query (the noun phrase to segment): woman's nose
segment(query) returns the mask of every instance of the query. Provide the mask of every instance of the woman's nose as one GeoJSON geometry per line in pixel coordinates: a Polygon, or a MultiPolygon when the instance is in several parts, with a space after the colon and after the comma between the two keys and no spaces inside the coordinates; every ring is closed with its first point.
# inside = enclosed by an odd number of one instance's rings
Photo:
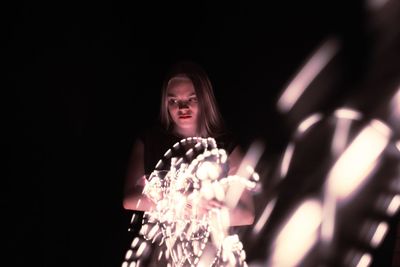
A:
{"type": "Polygon", "coordinates": [[[189,108],[188,101],[180,101],[178,102],[179,106],[178,105],[179,109],[182,109],[189,108]]]}

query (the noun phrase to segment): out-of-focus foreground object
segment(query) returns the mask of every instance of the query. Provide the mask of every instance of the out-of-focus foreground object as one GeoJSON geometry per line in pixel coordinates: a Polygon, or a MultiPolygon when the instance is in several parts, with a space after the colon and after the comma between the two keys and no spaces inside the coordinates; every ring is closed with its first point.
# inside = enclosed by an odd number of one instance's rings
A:
{"type": "Polygon", "coordinates": [[[276,107],[284,120],[283,122],[292,135],[286,147],[279,155],[279,159],[261,179],[264,184],[262,195],[263,206],[258,210],[255,225],[243,236],[250,266],[353,266],[361,267],[372,266],[399,266],[399,258],[393,249],[384,253],[379,250],[385,239],[397,234],[400,199],[400,2],[395,0],[371,0],[363,2],[362,19],[356,28],[362,32],[352,32],[352,28],[341,35],[333,35],[323,40],[288,83],[277,100],[276,107]]]}

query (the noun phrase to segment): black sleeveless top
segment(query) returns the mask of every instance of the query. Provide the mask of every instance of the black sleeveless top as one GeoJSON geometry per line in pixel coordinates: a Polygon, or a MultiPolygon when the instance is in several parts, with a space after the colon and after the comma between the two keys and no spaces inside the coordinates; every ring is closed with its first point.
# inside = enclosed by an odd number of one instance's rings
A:
{"type": "MultiPolygon", "coordinates": [[[[143,142],[144,146],[144,166],[145,174],[150,174],[155,168],[159,160],[163,159],[165,153],[175,145],[178,142],[184,139],[166,131],[160,127],[154,127],[144,131],[139,135],[139,139],[143,142]]],[[[216,139],[217,147],[226,151],[228,155],[232,152],[236,145],[236,140],[232,134],[228,132],[216,136],[212,138],[216,139]]],[[[172,156],[181,156],[177,150],[173,152],[178,154],[172,156]]],[[[180,151],[183,153],[184,151],[180,151]]]]}

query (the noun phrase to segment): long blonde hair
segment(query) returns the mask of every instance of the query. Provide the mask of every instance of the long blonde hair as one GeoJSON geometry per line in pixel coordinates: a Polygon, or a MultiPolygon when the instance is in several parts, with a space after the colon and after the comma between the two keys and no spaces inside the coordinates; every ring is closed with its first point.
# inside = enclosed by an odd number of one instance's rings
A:
{"type": "Polygon", "coordinates": [[[198,101],[199,108],[198,131],[202,137],[213,137],[224,131],[224,126],[221,114],[218,108],[212,85],[207,74],[202,67],[191,61],[181,61],[172,66],[172,67],[167,74],[162,85],[161,99],[160,118],[161,124],[167,131],[171,130],[172,122],[168,110],[167,90],[169,81],[174,78],[179,77],[186,77],[192,81],[198,101]]]}

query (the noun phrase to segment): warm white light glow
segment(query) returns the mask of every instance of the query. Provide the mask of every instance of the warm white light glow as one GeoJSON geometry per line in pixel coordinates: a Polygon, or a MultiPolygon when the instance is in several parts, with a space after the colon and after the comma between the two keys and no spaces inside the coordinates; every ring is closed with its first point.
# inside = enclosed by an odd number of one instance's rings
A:
{"type": "Polygon", "coordinates": [[[332,144],[332,154],[336,156],[337,156],[345,150],[348,141],[348,137],[351,123],[351,121],[346,119],[340,119],[340,117],[337,121],[333,137],[332,144]]]}
{"type": "Polygon", "coordinates": [[[335,110],[334,114],[337,118],[344,119],[354,120],[358,120],[362,118],[362,116],[360,112],[351,108],[348,108],[345,107],[335,110]]]}
{"type": "Polygon", "coordinates": [[[385,222],[381,222],[377,227],[373,236],[372,237],[370,242],[372,246],[376,248],[377,247],[380,245],[388,230],[388,224],[385,222]]]}
{"type": "Polygon", "coordinates": [[[329,194],[324,194],[323,211],[323,216],[321,228],[321,238],[324,243],[325,241],[325,244],[330,243],[333,239],[335,227],[336,202],[336,198],[333,196],[329,194]]]}
{"type": "Polygon", "coordinates": [[[139,257],[140,257],[146,248],[147,244],[143,242],[144,243],[141,243],[137,251],[136,252],[136,256],[139,257]]]}
{"type": "Polygon", "coordinates": [[[293,154],[294,150],[294,144],[292,143],[290,143],[286,149],[282,160],[280,171],[280,177],[282,178],[286,177],[293,154]]]}
{"type": "Polygon", "coordinates": [[[366,253],[362,255],[357,265],[355,266],[358,267],[367,267],[371,264],[372,260],[372,256],[370,254],[366,253]]]}
{"type": "Polygon", "coordinates": [[[264,209],[260,217],[257,221],[255,225],[252,230],[252,235],[254,236],[259,234],[264,226],[265,226],[267,222],[274,207],[276,202],[276,198],[274,198],[274,199],[270,201],[264,209]]]}
{"type": "Polygon", "coordinates": [[[387,209],[387,211],[388,215],[393,216],[398,210],[400,206],[400,195],[395,195],[392,199],[387,209]]]}
{"type": "Polygon", "coordinates": [[[275,241],[274,246],[268,266],[273,267],[282,267],[297,266],[314,245],[318,239],[318,229],[321,223],[322,217],[322,207],[320,202],[316,200],[310,199],[311,200],[304,201],[297,209],[290,218],[279,233],[275,241]]]}
{"type": "Polygon", "coordinates": [[[169,157],[171,154],[171,149],[168,149],[166,153],[165,152],[164,157],[169,157]]]}
{"type": "Polygon", "coordinates": [[[133,253],[134,252],[130,249],[131,250],[128,250],[125,256],[126,261],[127,260],[130,259],[133,253]]]}
{"type": "Polygon", "coordinates": [[[199,179],[204,180],[207,178],[216,179],[220,174],[220,169],[218,165],[214,163],[207,161],[205,161],[201,163],[197,170],[196,174],[199,179]]]}
{"type": "Polygon", "coordinates": [[[378,158],[388,144],[391,133],[390,129],[381,122],[374,120],[368,126],[363,129],[336,162],[328,175],[328,193],[341,199],[348,197],[363,184],[368,176],[378,164],[378,158]]]}
{"type": "Polygon", "coordinates": [[[131,244],[131,247],[136,247],[136,246],[139,242],[140,241],[138,237],[135,237],[131,244]]]}
{"type": "Polygon", "coordinates": [[[277,104],[278,106],[278,110],[285,113],[291,110],[292,108],[310,84],[332,59],[336,54],[338,50],[338,45],[336,40],[330,39],[325,42],[314,54],[302,68],[287,87],[279,99],[277,104]]]}
{"type": "Polygon", "coordinates": [[[349,132],[352,120],[358,120],[362,117],[359,112],[349,108],[340,108],[342,109],[337,109],[334,113],[337,120],[332,143],[332,154],[336,156],[340,154],[345,150],[348,140],[349,132]]]}
{"type": "MultiPolygon", "coordinates": [[[[152,249],[148,244],[157,242],[170,265],[177,266],[197,266],[207,258],[206,246],[211,246],[213,251],[218,251],[220,253],[209,255],[216,265],[237,264],[241,266],[245,263],[245,254],[242,243],[229,234],[228,229],[230,225],[230,217],[226,202],[236,197],[240,198],[241,191],[234,191],[238,189],[243,190],[252,190],[256,187],[259,177],[255,172],[254,168],[262,152],[258,144],[251,148],[241,164],[237,175],[229,176],[224,171],[227,167],[227,156],[225,150],[217,148],[215,140],[211,138],[188,138],[179,142],[176,149],[182,144],[191,144],[195,146],[197,154],[190,147],[186,153],[186,158],[192,160],[187,163],[180,157],[172,157],[171,149],[166,152],[165,157],[170,157],[171,164],[169,170],[164,173],[156,170],[151,173],[143,191],[149,200],[155,202],[155,207],[144,213],[145,219],[139,234],[147,243],[135,238],[131,245],[133,250],[128,251],[127,257],[131,258],[132,252],[138,258],[144,255],[148,249],[152,249]],[[229,199],[225,193],[231,188],[234,188],[229,199]],[[240,177],[239,173],[245,175],[240,177]]],[[[130,264],[139,264],[138,260],[130,264]]],[[[165,163],[161,160],[159,166],[165,163]]]]}
{"type": "Polygon", "coordinates": [[[300,137],[303,133],[317,122],[321,120],[322,119],[322,115],[320,113],[316,113],[312,115],[303,120],[299,125],[296,131],[296,135],[300,137]]]}

